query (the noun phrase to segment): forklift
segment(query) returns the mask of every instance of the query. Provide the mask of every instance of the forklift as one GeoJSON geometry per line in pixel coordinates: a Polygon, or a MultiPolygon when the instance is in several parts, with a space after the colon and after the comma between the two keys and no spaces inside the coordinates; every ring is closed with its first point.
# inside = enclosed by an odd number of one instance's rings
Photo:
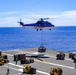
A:
{"type": "Polygon", "coordinates": [[[2,55],[2,51],[0,49],[0,65],[4,65],[4,64],[9,62],[7,55],[2,55]]]}
{"type": "Polygon", "coordinates": [[[50,73],[50,75],[62,75],[63,72],[61,68],[51,68],[50,73]]]}
{"type": "Polygon", "coordinates": [[[0,58],[0,65],[4,65],[4,59],[2,58],[0,58]]]}
{"type": "Polygon", "coordinates": [[[9,62],[9,60],[2,57],[0,57],[0,65],[4,65],[4,64],[9,62]]]}
{"type": "Polygon", "coordinates": [[[26,64],[25,64],[23,68],[23,75],[24,73],[27,74],[36,74],[36,69],[31,67],[30,65],[26,64]]]}

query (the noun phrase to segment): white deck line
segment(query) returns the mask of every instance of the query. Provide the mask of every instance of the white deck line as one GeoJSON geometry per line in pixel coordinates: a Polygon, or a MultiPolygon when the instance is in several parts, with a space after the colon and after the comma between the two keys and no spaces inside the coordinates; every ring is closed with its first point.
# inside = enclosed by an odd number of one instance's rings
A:
{"type": "MultiPolygon", "coordinates": [[[[76,68],[64,65],[53,63],[48,62],[44,61],[40,61],[40,62],[48,64],[53,65],[59,66],[71,69],[75,69],[76,68]]],[[[12,64],[13,66],[13,63],[9,63],[7,64],[12,64]]],[[[9,57],[11,54],[12,57],[11,53],[10,55],[8,53],[9,57]]],[[[15,65],[15,64],[14,63],[14,65],[15,65]]],[[[16,64],[16,66],[17,66],[17,65],[16,64]]],[[[20,65],[19,66],[20,68],[20,65]]],[[[21,67],[22,67],[22,66],[21,65],[21,67]]]]}
{"type": "Polygon", "coordinates": [[[9,56],[14,56],[11,54],[5,53],[1,53],[6,55],[9,56]]]}
{"type": "MultiPolygon", "coordinates": [[[[7,50],[2,52],[5,52],[16,51],[20,52],[18,53],[23,53],[34,54],[35,54],[35,55],[40,53],[31,51],[30,52],[26,51],[20,51],[20,49],[15,49],[17,50],[7,50]]],[[[47,55],[47,54],[44,56],[50,56],[48,57],[56,58],[54,54],[47,55]]],[[[64,59],[66,60],[73,61],[73,60],[66,58],[64,59]]],[[[10,53],[9,56],[11,56],[10,53]]],[[[29,47],[28,49],[30,49],[29,47]]]]}
{"type": "MultiPolygon", "coordinates": [[[[33,52],[21,51],[17,51],[20,53],[25,53],[37,55],[38,54],[42,54],[37,52],[33,52]]],[[[44,56],[53,57],[51,58],[56,58],[54,54],[46,55],[45,53],[44,56]]],[[[9,56],[14,56],[12,55],[7,53],[3,53],[3,54],[7,54],[9,56]]],[[[73,61],[73,60],[66,58],[64,59],[66,60],[73,61]]]]}
{"type": "MultiPolygon", "coordinates": [[[[45,75],[49,75],[51,74],[38,70],[37,71],[37,72],[45,75]]],[[[14,66],[16,66],[22,68],[24,67],[20,65],[16,65],[12,63],[7,63],[14,66]]],[[[22,71],[22,69],[18,69],[18,70],[18,71],[22,71]]],[[[16,69],[12,68],[15,70],[17,70],[17,69],[16,69]]]]}
{"type": "MultiPolygon", "coordinates": [[[[32,52],[24,51],[19,51],[17,52],[23,53],[34,54],[34,55],[41,54],[41,53],[30,51],[32,52]]],[[[55,58],[57,57],[53,54],[50,54],[48,55],[44,53],[43,52],[44,56],[53,57],[51,58],[55,58]]],[[[73,60],[66,58],[64,59],[66,60],[73,61],[73,60]]]]}
{"type": "Polygon", "coordinates": [[[10,67],[6,65],[3,66],[5,67],[9,67],[9,68],[17,71],[21,71],[20,70],[12,67],[10,67]]]}

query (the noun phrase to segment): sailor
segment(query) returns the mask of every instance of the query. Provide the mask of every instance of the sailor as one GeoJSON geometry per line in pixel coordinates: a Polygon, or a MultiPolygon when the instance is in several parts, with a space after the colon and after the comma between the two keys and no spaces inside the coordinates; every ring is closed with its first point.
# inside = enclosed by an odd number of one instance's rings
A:
{"type": "Polygon", "coordinates": [[[17,66],[18,59],[16,56],[16,64],[17,66]]]}
{"type": "Polygon", "coordinates": [[[56,56],[57,58],[55,59],[59,60],[59,55],[60,57],[59,53],[59,51],[56,56]]]}
{"type": "Polygon", "coordinates": [[[72,54],[69,50],[69,58],[73,57],[72,56],[72,54]]]}
{"type": "Polygon", "coordinates": [[[9,73],[9,66],[7,69],[7,74],[6,75],[10,74],[9,73]]]}

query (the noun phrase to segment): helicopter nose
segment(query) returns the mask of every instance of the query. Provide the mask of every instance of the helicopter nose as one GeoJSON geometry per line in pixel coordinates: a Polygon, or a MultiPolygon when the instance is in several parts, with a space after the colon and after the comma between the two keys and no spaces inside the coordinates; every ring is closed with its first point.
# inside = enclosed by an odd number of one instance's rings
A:
{"type": "Polygon", "coordinates": [[[54,27],[56,26],[54,25],[53,25],[54,27]]]}
{"type": "Polygon", "coordinates": [[[53,27],[55,27],[55,25],[50,25],[53,27]]]}

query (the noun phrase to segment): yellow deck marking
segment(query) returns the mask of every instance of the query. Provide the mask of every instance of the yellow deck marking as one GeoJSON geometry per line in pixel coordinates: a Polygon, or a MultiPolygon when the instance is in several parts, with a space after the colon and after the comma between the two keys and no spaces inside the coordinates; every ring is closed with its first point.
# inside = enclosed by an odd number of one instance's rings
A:
{"type": "MultiPolygon", "coordinates": [[[[34,59],[35,62],[40,62],[46,64],[58,66],[67,68],[71,69],[75,69],[76,68],[64,65],[53,63],[48,62],[44,61],[42,61],[34,59]]],[[[14,56],[12,54],[4,53],[2,54],[5,54],[9,56],[14,56]]]]}
{"type": "Polygon", "coordinates": [[[45,61],[35,60],[33,61],[40,62],[46,64],[58,66],[67,68],[71,69],[75,69],[76,68],[64,65],[53,63],[47,62],[45,61]]]}

